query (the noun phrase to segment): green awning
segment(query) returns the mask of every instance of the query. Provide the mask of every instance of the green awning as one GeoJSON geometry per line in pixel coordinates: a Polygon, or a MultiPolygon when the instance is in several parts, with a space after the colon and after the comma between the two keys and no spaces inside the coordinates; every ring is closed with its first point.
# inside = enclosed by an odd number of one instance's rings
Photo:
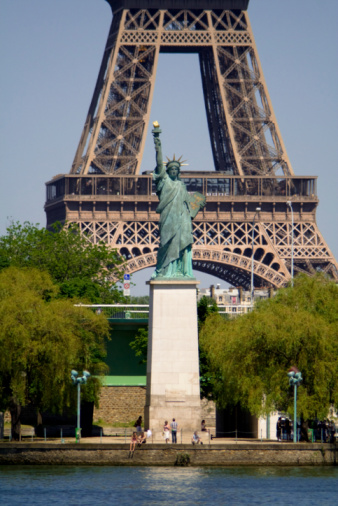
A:
{"type": "Polygon", "coordinates": [[[146,377],[145,375],[143,376],[101,376],[100,378],[102,382],[103,386],[146,386],[146,377]]]}

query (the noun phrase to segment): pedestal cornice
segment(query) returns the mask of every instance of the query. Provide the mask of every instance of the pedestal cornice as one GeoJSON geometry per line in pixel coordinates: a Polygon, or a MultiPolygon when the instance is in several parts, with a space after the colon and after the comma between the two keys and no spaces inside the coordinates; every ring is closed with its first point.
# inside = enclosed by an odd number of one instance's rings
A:
{"type": "Polygon", "coordinates": [[[174,285],[187,286],[196,285],[200,284],[200,281],[196,280],[189,280],[161,279],[153,279],[155,280],[150,280],[145,283],[148,285],[165,285],[169,286],[174,285]]]}

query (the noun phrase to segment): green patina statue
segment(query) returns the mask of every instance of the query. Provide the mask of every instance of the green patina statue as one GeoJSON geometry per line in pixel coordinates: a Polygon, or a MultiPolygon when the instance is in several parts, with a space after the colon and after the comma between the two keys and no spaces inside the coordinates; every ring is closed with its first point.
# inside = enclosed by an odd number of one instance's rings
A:
{"type": "Polygon", "coordinates": [[[183,164],[179,159],[168,160],[166,165],[163,161],[160,135],[161,131],[158,123],[154,122],[152,131],[154,139],[156,155],[156,166],[153,175],[156,185],[156,192],[159,198],[160,202],[156,212],[160,214],[159,226],[160,234],[160,245],[157,256],[157,264],[152,279],[194,279],[192,268],[192,246],[193,242],[192,225],[192,219],[205,204],[205,197],[199,193],[189,194],[184,183],[180,179],[180,169],[183,164]]]}

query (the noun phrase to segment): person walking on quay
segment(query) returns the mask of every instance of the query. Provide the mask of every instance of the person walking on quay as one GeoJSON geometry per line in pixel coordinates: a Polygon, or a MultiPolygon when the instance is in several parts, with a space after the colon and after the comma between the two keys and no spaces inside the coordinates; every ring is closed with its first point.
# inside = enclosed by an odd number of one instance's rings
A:
{"type": "Polygon", "coordinates": [[[171,429],[172,437],[172,443],[177,443],[177,437],[178,425],[174,417],[170,425],[171,429]]]}
{"type": "Polygon", "coordinates": [[[168,421],[165,421],[163,429],[163,433],[166,444],[170,443],[169,442],[170,434],[170,427],[168,423],[168,421]]]}
{"type": "Polygon", "coordinates": [[[276,424],[276,436],[278,441],[281,441],[281,417],[279,417],[276,424]]]}

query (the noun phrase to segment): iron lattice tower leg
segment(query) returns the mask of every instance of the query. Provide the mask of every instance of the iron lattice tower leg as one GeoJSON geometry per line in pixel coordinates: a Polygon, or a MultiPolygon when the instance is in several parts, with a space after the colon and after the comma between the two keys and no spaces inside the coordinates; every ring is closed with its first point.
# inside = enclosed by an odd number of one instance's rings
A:
{"type": "Polygon", "coordinates": [[[139,8],[137,0],[108,0],[113,9],[113,17],[96,85],[70,175],[56,178],[47,184],[47,227],[57,220],[78,223],[81,230],[91,242],[103,241],[119,251],[126,259],[125,271],[133,272],[155,265],[158,244],[157,199],[149,176],[139,175],[154,88],[158,59],[161,52],[198,53],[210,139],[214,161],[214,170],[202,178],[197,172],[184,175],[189,191],[202,191],[207,197],[207,206],[194,222],[193,264],[196,269],[215,275],[235,285],[249,288],[252,264],[256,285],[280,287],[290,280],[291,260],[293,255],[295,272],[312,272],[324,270],[337,279],[337,263],[317,228],[315,216],[318,200],[316,194],[316,178],[294,176],[271,104],[246,10],[249,0],[213,0],[212,9],[202,0],[185,0],[183,9],[178,8],[179,1],[144,0],[145,8],[139,8]],[[257,207],[261,209],[252,235],[252,223],[257,207]],[[288,201],[292,201],[294,220],[292,224],[288,201]]]}
{"type": "Polygon", "coordinates": [[[252,32],[246,11],[187,9],[123,9],[114,14],[95,90],[71,172],[79,174],[138,174],[140,166],[147,128],[159,54],[161,51],[172,52],[194,52],[199,54],[206,110],[216,171],[230,171],[234,174],[248,175],[293,174],[273,112],[257,53],[252,32]]]}

